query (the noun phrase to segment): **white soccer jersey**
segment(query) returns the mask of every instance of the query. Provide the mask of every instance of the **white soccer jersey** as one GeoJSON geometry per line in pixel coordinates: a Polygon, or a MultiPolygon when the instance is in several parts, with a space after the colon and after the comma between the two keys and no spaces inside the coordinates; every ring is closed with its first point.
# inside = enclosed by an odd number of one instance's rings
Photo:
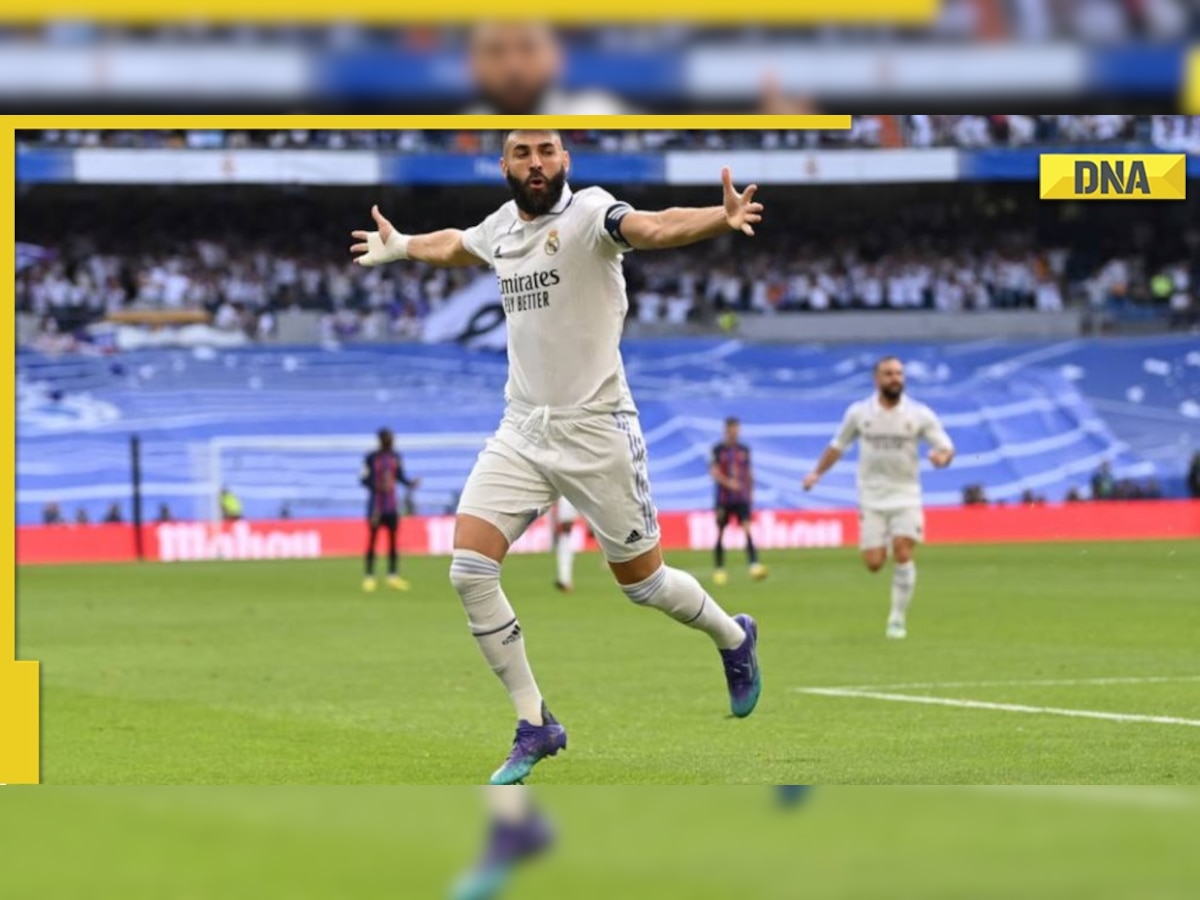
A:
{"type": "Polygon", "coordinates": [[[896,406],[890,409],[883,407],[876,396],[854,403],[847,410],[832,446],[843,452],[858,438],[860,444],[857,480],[860,506],[865,510],[888,511],[921,506],[921,493],[919,471],[921,439],[937,450],[953,450],[953,444],[936,415],[928,406],[904,396],[896,406]]]}
{"type": "Polygon", "coordinates": [[[631,208],[600,188],[585,188],[573,194],[568,186],[552,211],[528,223],[519,217],[515,201],[510,201],[478,225],[464,231],[464,247],[490,265],[496,272],[507,320],[509,374],[505,398],[536,407],[594,407],[599,411],[635,411],[618,349],[628,305],[621,255],[631,248],[620,239],[617,223],[631,208]]]}

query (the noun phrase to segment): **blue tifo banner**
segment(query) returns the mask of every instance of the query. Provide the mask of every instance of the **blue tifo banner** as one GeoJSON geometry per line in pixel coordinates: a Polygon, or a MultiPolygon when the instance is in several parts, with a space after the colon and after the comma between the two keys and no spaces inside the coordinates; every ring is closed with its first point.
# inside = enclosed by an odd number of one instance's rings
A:
{"type": "MultiPolygon", "coordinates": [[[[391,184],[502,185],[497,158],[489,155],[442,153],[403,154],[353,150],[256,150],[106,149],[89,148],[78,150],[21,149],[17,154],[16,175],[18,183],[181,184],[391,184]]],[[[962,151],[947,148],[907,149],[680,151],[628,153],[578,152],[573,154],[573,181],[579,184],[629,185],[634,184],[701,185],[717,183],[721,166],[731,165],[740,181],[768,184],[942,183],[960,181],[1037,181],[1041,153],[1093,153],[1156,152],[1144,145],[1064,146],[962,151]]],[[[1188,178],[1200,178],[1200,156],[1188,156],[1188,178]]]]}
{"type": "MultiPolygon", "coordinates": [[[[19,524],[38,522],[47,503],[58,503],[68,515],[85,506],[94,520],[129,495],[129,436],[143,436],[142,488],[148,510],[167,503],[177,517],[208,518],[218,489],[226,484],[244,501],[247,518],[274,518],[286,501],[297,517],[362,517],[363,495],[356,474],[379,426],[392,425],[409,471],[424,478],[417,499],[423,512],[451,511],[477,455],[502,415],[507,364],[503,354],[469,350],[480,342],[503,343],[486,308],[495,302],[494,280],[482,277],[476,291],[455,298],[456,314],[439,325],[438,343],[330,347],[264,346],[194,351],[147,349],[110,356],[48,355],[21,347],[16,353],[16,508],[19,524]]],[[[960,452],[953,467],[934,471],[923,465],[925,499],[929,505],[959,505],[964,487],[984,484],[990,501],[1018,502],[1027,489],[1058,502],[1073,488],[1087,496],[1091,475],[1106,460],[1117,479],[1159,479],[1166,494],[1183,497],[1192,448],[1200,444],[1200,352],[1191,336],[1039,342],[978,342],[953,348],[929,342],[904,345],[909,392],[937,410],[960,452]]],[[[847,405],[872,394],[874,364],[893,344],[765,346],[708,338],[622,342],[629,386],[638,400],[655,500],[660,510],[703,510],[714,498],[708,463],[726,415],[738,415],[755,458],[755,500],[767,509],[853,507],[856,501],[854,464],[848,459],[808,493],[800,483],[834,435],[847,405]]]]}

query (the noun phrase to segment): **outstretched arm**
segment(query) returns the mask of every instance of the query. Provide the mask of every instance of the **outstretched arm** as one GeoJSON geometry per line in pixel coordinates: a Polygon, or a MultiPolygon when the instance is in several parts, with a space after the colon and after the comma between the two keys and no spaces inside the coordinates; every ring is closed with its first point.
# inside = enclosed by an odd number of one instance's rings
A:
{"type": "Polygon", "coordinates": [[[626,214],[620,221],[620,236],[634,249],[665,249],[684,246],[717,236],[731,230],[736,230],[750,236],[754,235],[753,225],[761,221],[763,204],[752,201],[758,187],[752,184],[739,194],[733,186],[730,169],[726,166],[721,172],[724,191],[724,205],[701,208],[673,208],[657,212],[632,211],[626,214]]]}
{"type": "Polygon", "coordinates": [[[855,406],[851,406],[846,412],[838,431],[828,447],[824,451],[813,471],[803,478],[803,487],[805,491],[811,490],[825,473],[839,461],[845,451],[859,435],[855,406]]]}
{"type": "Polygon", "coordinates": [[[369,267],[406,259],[411,259],[442,267],[461,267],[483,265],[484,261],[467,250],[463,241],[463,231],[456,229],[447,229],[419,235],[405,235],[398,232],[389,220],[384,217],[377,206],[373,206],[371,213],[378,227],[376,231],[354,230],[351,235],[360,242],[350,247],[357,265],[369,267]]]}
{"type": "Polygon", "coordinates": [[[813,471],[806,475],[802,482],[805,491],[811,490],[823,475],[839,461],[843,452],[832,444],[826,448],[813,471]]]}

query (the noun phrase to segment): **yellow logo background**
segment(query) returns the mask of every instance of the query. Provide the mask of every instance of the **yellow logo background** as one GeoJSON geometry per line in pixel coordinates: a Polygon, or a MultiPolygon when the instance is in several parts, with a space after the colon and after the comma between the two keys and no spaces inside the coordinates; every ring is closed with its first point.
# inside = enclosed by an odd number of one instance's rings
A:
{"type": "Polygon", "coordinates": [[[1040,159],[1040,198],[1046,200],[1184,200],[1186,195],[1187,169],[1186,154],[1147,153],[1143,154],[1041,154],[1040,159]],[[1127,181],[1130,177],[1134,163],[1142,163],[1148,180],[1149,194],[1140,192],[1124,193],[1117,190],[1104,191],[1105,183],[1104,172],[1114,173],[1119,167],[1127,181]],[[1078,163],[1091,163],[1096,167],[1100,186],[1093,192],[1086,193],[1077,191],[1076,175],[1078,163]]]}

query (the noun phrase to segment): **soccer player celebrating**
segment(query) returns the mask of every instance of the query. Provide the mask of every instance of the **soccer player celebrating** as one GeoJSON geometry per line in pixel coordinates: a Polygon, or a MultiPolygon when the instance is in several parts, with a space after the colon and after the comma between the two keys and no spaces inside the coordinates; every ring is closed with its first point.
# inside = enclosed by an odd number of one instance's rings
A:
{"type": "Polygon", "coordinates": [[[856,439],[862,441],[857,475],[860,506],[860,545],[864,562],[871,573],[879,571],[887,560],[889,540],[894,556],[891,609],[886,632],[887,638],[900,639],[907,637],[906,618],[915,588],[916,570],[913,558],[915,546],[923,537],[923,515],[919,474],[919,442],[924,439],[930,446],[928,459],[938,469],[949,465],[955,455],[953,444],[932,409],[904,395],[904,367],[896,356],[881,359],[875,366],[876,395],[849,406],[837,435],[823,453],[815,469],[803,479],[803,488],[810,491],[856,439]]]}
{"type": "Polygon", "coordinates": [[[727,575],[724,568],[724,531],[731,518],[736,518],[746,534],[746,549],[751,579],[760,581],[767,576],[767,569],[759,561],[751,533],[751,506],[753,482],[749,447],[739,442],[740,422],[735,416],[726,419],[723,441],[714,446],[710,473],[716,485],[715,513],[718,530],[714,551],[715,567],[713,582],[719,586],[727,583],[727,575]]]}
{"type": "Polygon", "coordinates": [[[561,495],[566,497],[590,523],[618,584],[633,603],[658,609],[685,626],[705,632],[721,653],[733,715],[749,716],[761,692],[756,623],[749,615],[729,616],[690,574],[665,564],[659,542],[659,527],[647,477],[646,449],[618,347],[628,303],[622,269],[624,252],[684,246],[736,230],[751,236],[762,215],[753,185],[738,193],[728,168],[722,170],[723,204],[710,207],[640,212],[595,186],[573,192],[567,184],[571,159],[556,131],[520,130],[507,134],[500,166],[514,197],[477,226],[409,236],[398,232],[376,207],[372,211],[377,231],[354,231],[356,262],[369,266],[406,258],[442,266],[491,265],[496,271],[508,324],[507,408],[498,429],[481,452],[463,490],[458,508],[450,579],[464,605],[471,633],[517,709],[518,724],[511,752],[490,781],[507,785],[524,780],[539,761],[565,748],[568,734],[547,708],[531,670],[520,625],[500,583],[501,565],[513,541],[561,495]]]}
{"type": "Polygon", "coordinates": [[[573,570],[574,548],[572,544],[572,535],[578,512],[566,497],[559,497],[555,507],[554,519],[555,531],[555,542],[557,569],[556,589],[569,594],[573,589],[573,570]]]}
{"type": "Polygon", "coordinates": [[[386,529],[388,537],[388,572],[387,585],[396,590],[409,590],[410,584],[398,574],[398,554],[397,541],[399,522],[399,511],[395,486],[400,483],[409,488],[417,488],[421,479],[409,479],[405,476],[400,456],[394,449],[394,438],[390,429],[384,428],[378,432],[379,447],[365,458],[359,482],[369,491],[367,514],[369,533],[365,561],[364,591],[371,592],[376,589],[375,570],[375,549],[380,528],[386,529]]]}

